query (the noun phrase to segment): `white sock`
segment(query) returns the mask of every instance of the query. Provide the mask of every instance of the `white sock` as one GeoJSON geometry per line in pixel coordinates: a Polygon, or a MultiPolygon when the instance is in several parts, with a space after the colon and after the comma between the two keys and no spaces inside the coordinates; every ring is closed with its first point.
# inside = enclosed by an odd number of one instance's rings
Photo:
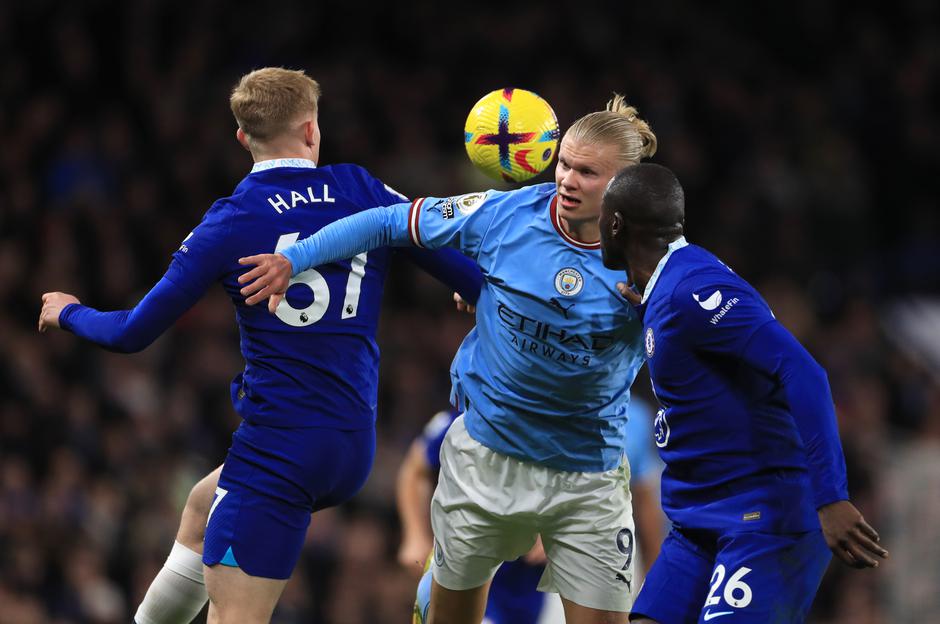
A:
{"type": "Polygon", "coordinates": [[[135,624],[189,624],[201,610],[208,599],[203,576],[202,556],[177,541],[174,545],[164,565],[151,584],[135,616],[135,624]]]}

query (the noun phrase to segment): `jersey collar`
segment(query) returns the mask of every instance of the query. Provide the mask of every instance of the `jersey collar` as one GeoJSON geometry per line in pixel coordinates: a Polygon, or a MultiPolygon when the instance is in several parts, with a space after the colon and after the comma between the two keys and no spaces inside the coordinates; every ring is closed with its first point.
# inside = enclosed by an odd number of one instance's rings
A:
{"type": "Polygon", "coordinates": [[[565,242],[579,249],[592,250],[596,250],[600,249],[600,241],[592,242],[581,241],[573,237],[564,230],[559,216],[557,210],[558,195],[554,194],[550,204],[550,220],[555,229],[565,242]]]}
{"type": "Polygon", "coordinates": [[[316,163],[312,160],[301,158],[278,158],[256,162],[251,169],[251,173],[254,173],[270,169],[283,167],[302,168],[316,168],[316,163]]]}
{"type": "Polygon", "coordinates": [[[657,265],[644,291],[641,302],[641,305],[646,303],[662,271],[672,254],[679,249],[689,246],[684,236],[681,236],[668,245],[668,249],[666,253],[661,259],[657,265]]]}

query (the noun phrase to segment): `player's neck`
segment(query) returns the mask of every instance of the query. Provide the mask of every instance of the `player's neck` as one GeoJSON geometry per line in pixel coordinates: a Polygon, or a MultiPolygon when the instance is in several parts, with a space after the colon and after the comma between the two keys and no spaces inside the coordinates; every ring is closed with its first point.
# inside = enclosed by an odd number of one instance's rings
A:
{"type": "Polygon", "coordinates": [[[294,141],[280,143],[273,143],[262,145],[253,145],[251,152],[254,162],[260,162],[269,160],[284,159],[302,159],[315,161],[313,151],[310,147],[303,144],[299,144],[294,141]]]}
{"type": "Polygon", "coordinates": [[[578,241],[586,243],[594,243],[600,240],[600,232],[597,219],[583,220],[578,220],[561,217],[560,223],[566,234],[578,241]]]}
{"type": "Polygon", "coordinates": [[[627,263],[630,268],[628,273],[630,280],[636,287],[641,295],[645,290],[660,261],[668,251],[668,246],[664,249],[658,245],[652,246],[639,246],[631,250],[627,255],[627,263]]]}

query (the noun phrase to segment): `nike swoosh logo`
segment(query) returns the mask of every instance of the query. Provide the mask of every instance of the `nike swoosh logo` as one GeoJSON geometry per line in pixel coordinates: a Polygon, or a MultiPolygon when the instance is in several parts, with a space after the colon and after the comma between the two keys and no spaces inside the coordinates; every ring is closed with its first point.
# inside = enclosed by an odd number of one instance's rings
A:
{"type": "Polygon", "coordinates": [[[708,621],[714,618],[734,613],[733,611],[721,612],[715,612],[713,613],[708,611],[707,610],[703,617],[704,621],[708,621]]]}

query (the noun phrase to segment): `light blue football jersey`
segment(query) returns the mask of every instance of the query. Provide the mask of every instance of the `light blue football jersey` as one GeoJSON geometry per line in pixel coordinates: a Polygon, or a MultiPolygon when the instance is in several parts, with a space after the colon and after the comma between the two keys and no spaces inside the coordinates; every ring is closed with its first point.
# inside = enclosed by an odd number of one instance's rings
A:
{"type": "Polygon", "coordinates": [[[630,387],[644,359],[640,319],[615,288],[625,274],[603,267],[599,243],[585,244],[565,234],[556,211],[555,185],[546,183],[507,192],[491,191],[447,198],[421,198],[412,203],[408,216],[409,235],[416,245],[432,248],[452,245],[478,261],[486,279],[477,306],[477,324],[462,343],[451,368],[454,404],[466,412],[466,426],[471,436],[484,445],[506,455],[568,471],[606,471],[618,465],[624,452],[630,387]]]}

